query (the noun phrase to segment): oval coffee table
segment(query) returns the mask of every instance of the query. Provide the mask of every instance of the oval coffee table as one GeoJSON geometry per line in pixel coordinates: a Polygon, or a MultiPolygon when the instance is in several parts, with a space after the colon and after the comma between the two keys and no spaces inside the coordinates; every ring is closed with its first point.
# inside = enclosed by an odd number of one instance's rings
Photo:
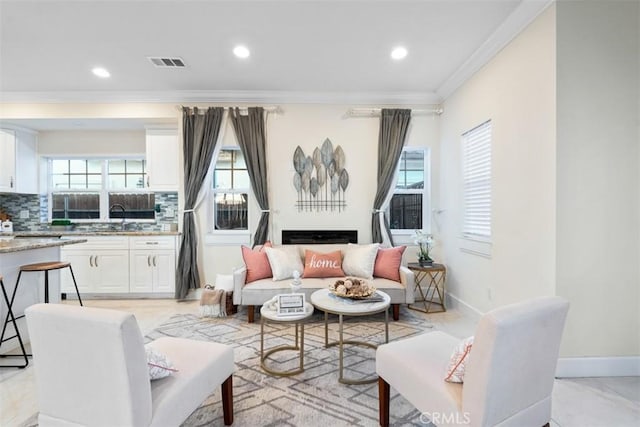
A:
{"type": "Polygon", "coordinates": [[[368,302],[365,300],[353,300],[336,296],[327,289],[321,289],[314,292],[311,296],[311,303],[317,308],[325,312],[325,347],[339,345],[339,382],[352,385],[374,383],[378,378],[357,380],[345,378],[343,373],[344,367],[344,344],[364,346],[372,348],[377,348],[376,344],[360,341],[343,339],[343,316],[364,316],[379,313],[384,311],[385,315],[385,342],[389,341],[388,324],[388,309],[390,305],[390,296],[379,290],[375,292],[382,297],[383,301],[377,302],[368,302]],[[328,313],[337,314],[339,317],[339,340],[336,342],[329,343],[328,338],[328,313]]]}
{"type": "Polygon", "coordinates": [[[261,320],[260,345],[260,361],[262,369],[269,374],[276,376],[290,376],[298,374],[304,371],[304,366],[303,362],[304,356],[304,322],[314,313],[314,308],[308,301],[305,305],[305,312],[302,314],[283,316],[278,316],[277,311],[269,309],[264,305],[260,308],[261,320]],[[283,345],[264,351],[264,322],[283,324],[291,323],[295,324],[295,345],[283,345]],[[277,352],[286,350],[299,350],[299,368],[294,370],[286,371],[281,371],[270,368],[266,365],[266,359],[271,355],[277,352]],[[299,326],[300,328],[300,340],[298,333],[299,326]]]}

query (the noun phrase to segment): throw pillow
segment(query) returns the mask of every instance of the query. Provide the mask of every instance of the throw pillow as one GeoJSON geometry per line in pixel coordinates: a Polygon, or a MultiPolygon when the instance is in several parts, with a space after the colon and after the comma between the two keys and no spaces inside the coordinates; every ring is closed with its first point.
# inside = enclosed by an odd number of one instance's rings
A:
{"type": "Polygon", "coordinates": [[[373,275],[376,277],[384,278],[398,282],[400,282],[400,275],[399,270],[401,265],[403,252],[404,252],[407,246],[399,246],[401,247],[383,248],[378,249],[374,267],[373,275]]]}
{"type": "Polygon", "coordinates": [[[271,269],[274,281],[287,279],[293,277],[293,271],[303,271],[304,267],[301,260],[296,246],[283,246],[279,248],[266,247],[265,249],[271,269]]]}
{"type": "Polygon", "coordinates": [[[344,272],[341,267],[342,263],[342,255],[340,250],[328,253],[321,253],[309,250],[305,250],[305,260],[303,276],[305,278],[309,278],[313,277],[317,278],[328,277],[341,277],[345,276],[344,272]]]}
{"type": "Polygon", "coordinates": [[[170,360],[163,354],[149,346],[145,346],[146,356],[150,380],[154,380],[166,377],[177,371],[170,360]]]}
{"type": "Polygon", "coordinates": [[[474,339],[473,335],[461,341],[456,348],[455,348],[448,365],[446,374],[445,381],[456,383],[463,383],[466,365],[473,343],[474,339]]]}
{"type": "Polygon", "coordinates": [[[262,247],[254,250],[245,246],[242,246],[242,256],[247,270],[245,283],[249,283],[260,279],[272,277],[272,273],[265,249],[272,246],[270,242],[266,242],[262,247]]]}
{"type": "Polygon", "coordinates": [[[373,274],[374,266],[379,244],[375,243],[376,244],[362,245],[349,244],[346,249],[342,265],[342,268],[346,276],[354,276],[369,279],[373,279],[373,274]]]}

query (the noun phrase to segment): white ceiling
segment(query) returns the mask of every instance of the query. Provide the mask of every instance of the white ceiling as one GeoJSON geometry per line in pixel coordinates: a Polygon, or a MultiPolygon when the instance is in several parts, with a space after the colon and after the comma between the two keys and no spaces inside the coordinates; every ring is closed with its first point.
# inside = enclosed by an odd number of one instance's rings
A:
{"type": "Polygon", "coordinates": [[[0,0],[0,102],[222,102],[331,102],[405,104],[427,104],[440,102],[539,13],[551,0],[232,0],[147,0],[111,1],[0,0]],[[158,69],[147,60],[148,56],[181,57],[188,66],[183,69],[158,69]],[[405,61],[390,60],[390,51],[397,45],[405,46],[409,53],[405,61]],[[240,60],[231,53],[235,44],[245,44],[252,52],[248,59],[240,60]],[[99,79],[90,72],[94,66],[103,66],[111,72],[111,79],[99,79]]]}

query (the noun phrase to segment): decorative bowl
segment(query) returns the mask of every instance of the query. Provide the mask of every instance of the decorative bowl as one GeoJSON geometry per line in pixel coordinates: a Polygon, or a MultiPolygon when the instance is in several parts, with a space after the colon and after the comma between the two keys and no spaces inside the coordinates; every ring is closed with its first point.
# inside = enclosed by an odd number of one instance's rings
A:
{"type": "Polygon", "coordinates": [[[329,287],[330,292],[340,297],[354,299],[364,299],[369,297],[375,293],[376,288],[363,279],[350,277],[346,277],[345,279],[340,279],[331,285],[329,287]]]}

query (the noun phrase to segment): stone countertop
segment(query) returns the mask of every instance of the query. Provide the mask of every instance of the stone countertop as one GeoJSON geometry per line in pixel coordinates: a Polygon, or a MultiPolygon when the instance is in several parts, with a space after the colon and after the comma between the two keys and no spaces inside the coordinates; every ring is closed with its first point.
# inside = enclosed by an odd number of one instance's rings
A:
{"type": "MultiPolygon", "coordinates": [[[[110,230],[94,231],[82,230],[60,231],[44,230],[42,231],[25,231],[23,232],[19,231],[12,233],[6,233],[6,235],[12,235],[16,237],[49,237],[72,236],[112,236],[116,235],[133,236],[173,236],[182,234],[176,231],[156,231],[134,230],[128,230],[124,231],[116,230],[110,230]]],[[[1,237],[4,234],[0,234],[1,237]]]]}
{"type": "Polygon", "coordinates": [[[9,253],[35,249],[37,249],[67,245],[87,242],[87,239],[77,238],[59,238],[52,237],[48,238],[20,238],[8,240],[0,240],[0,254],[5,253],[9,253]]]}

